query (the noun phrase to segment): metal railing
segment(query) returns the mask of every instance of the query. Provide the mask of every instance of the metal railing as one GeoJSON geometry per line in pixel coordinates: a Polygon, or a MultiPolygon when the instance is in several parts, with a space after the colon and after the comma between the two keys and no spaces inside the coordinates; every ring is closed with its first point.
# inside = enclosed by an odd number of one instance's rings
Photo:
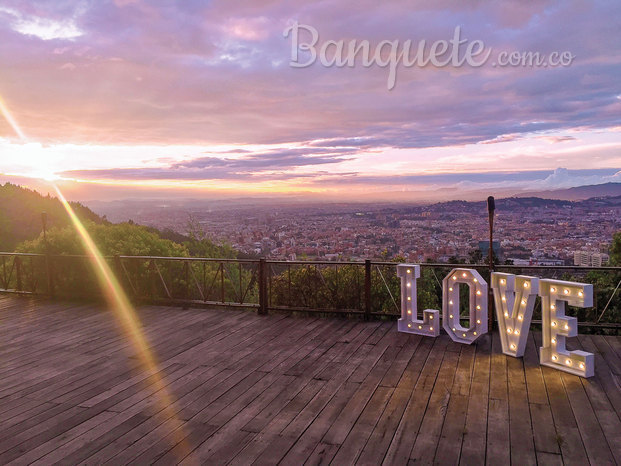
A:
{"type": "MultiPolygon", "coordinates": [[[[142,256],[115,256],[106,258],[126,293],[136,302],[161,303],[184,305],[211,305],[255,308],[261,313],[272,311],[296,311],[327,314],[358,314],[368,319],[380,317],[394,318],[400,315],[400,280],[396,274],[396,262],[376,261],[339,262],[329,261],[287,261],[256,259],[228,259],[142,256]]],[[[16,253],[0,253],[0,292],[42,295],[67,299],[95,299],[103,297],[88,256],[51,255],[16,253]]],[[[582,327],[621,329],[621,292],[618,285],[621,280],[621,267],[532,266],[496,265],[496,271],[594,283],[594,308],[573,310],[582,327]]],[[[475,268],[489,281],[489,268],[484,264],[422,263],[418,289],[419,309],[441,309],[441,281],[453,267],[475,268]]],[[[533,324],[541,319],[536,305],[533,324]]],[[[461,300],[464,312],[468,300],[461,300]]]]}

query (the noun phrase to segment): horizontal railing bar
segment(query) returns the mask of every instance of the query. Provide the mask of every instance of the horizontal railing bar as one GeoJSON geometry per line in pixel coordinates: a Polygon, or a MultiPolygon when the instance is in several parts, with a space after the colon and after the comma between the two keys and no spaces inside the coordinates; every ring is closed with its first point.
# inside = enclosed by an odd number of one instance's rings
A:
{"type": "Polygon", "coordinates": [[[365,312],[358,309],[350,309],[322,308],[318,308],[279,306],[269,306],[267,310],[284,311],[298,312],[321,313],[344,314],[359,314],[363,315],[365,312]]]}
{"type": "Polygon", "coordinates": [[[182,261],[189,261],[210,262],[223,263],[221,262],[240,263],[251,263],[258,264],[260,261],[257,259],[238,259],[224,258],[220,259],[214,258],[192,257],[175,257],[153,256],[117,256],[121,259],[138,260],[159,260],[182,261]]]}
{"type": "MultiPolygon", "coordinates": [[[[261,260],[255,259],[193,257],[153,256],[141,256],[121,255],[119,256],[104,256],[105,259],[113,259],[117,257],[121,259],[136,260],[150,260],[191,261],[208,262],[249,263],[258,264],[261,260]]],[[[519,265],[497,264],[493,267],[497,269],[531,269],[570,270],[621,271],[621,267],[613,266],[590,266],[568,265],[519,265]]],[[[363,261],[317,261],[311,260],[305,261],[297,260],[293,261],[281,260],[265,260],[269,264],[308,265],[357,265],[362,266],[366,263],[363,261]]],[[[487,269],[490,267],[486,264],[439,263],[430,263],[422,262],[417,264],[423,267],[464,268],[487,269]]],[[[45,254],[38,253],[0,252],[0,256],[20,256],[45,257],[45,254]]],[[[88,258],[91,256],[85,255],[74,255],[57,254],[49,256],[53,258],[88,258]]],[[[399,262],[383,261],[375,261],[371,260],[372,265],[385,266],[395,266],[399,262]]]]}

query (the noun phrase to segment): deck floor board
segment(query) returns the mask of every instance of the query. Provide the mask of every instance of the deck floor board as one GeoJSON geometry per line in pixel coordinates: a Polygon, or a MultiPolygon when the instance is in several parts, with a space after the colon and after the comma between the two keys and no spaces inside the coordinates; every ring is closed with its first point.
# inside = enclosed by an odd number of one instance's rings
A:
{"type": "Polygon", "coordinates": [[[0,464],[8,464],[272,464],[484,464],[621,464],[621,337],[580,335],[571,346],[595,353],[596,376],[587,380],[538,365],[540,333],[531,333],[524,359],[510,359],[501,354],[498,336],[492,331],[470,347],[453,343],[445,334],[436,339],[398,333],[395,323],[291,316],[284,314],[261,316],[245,309],[183,309],[171,307],[145,306],[137,308],[138,324],[159,367],[154,372],[147,369],[131,340],[122,330],[115,314],[101,305],[48,302],[0,294],[0,464]]]}

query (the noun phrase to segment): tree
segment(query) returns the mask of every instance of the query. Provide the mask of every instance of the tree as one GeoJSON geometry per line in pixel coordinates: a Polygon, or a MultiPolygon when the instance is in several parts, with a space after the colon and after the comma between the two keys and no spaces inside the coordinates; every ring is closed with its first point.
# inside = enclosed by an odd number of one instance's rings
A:
{"type": "MultiPolygon", "coordinates": [[[[84,226],[102,255],[109,258],[110,264],[127,292],[134,291],[156,298],[154,284],[160,284],[159,273],[168,282],[170,290],[184,290],[183,276],[179,270],[182,266],[179,261],[170,264],[160,271],[156,270],[152,260],[134,260],[125,262],[121,268],[119,261],[112,260],[110,256],[149,256],[188,257],[188,251],[184,246],[161,238],[155,233],[144,227],[128,223],[118,224],[97,224],[90,222],[84,222],[84,226]]],[[[42,234],[36,239],[22,243],[17,247],[18,252],[45,254],[48,249],[51,256],[49,263],[54,290],[57,296],[72,298],[85,297],[90,299],[101,294],[96,274],[98,270],[83,255],[87,254],[77,231],[73,226],[53,227],[47,234],[47,244],[42,234]]],[[[31,268],[39,275],[35,278],[40,283],[45,283],[46,268],[41,262],[41,266],[31,268]]]]}
{"type": "MultiPolygon", "coordinates": [[[[113,224],[96,224],[88,221],[83,224],[103,256],[123,255],[132,256],[151,256],[184,257],[189,256],[187,248],[175,242],[160,238],[158,234],[144,227],[129,223],[113,224]]],[[[53,255],[82,255],[86,253],[76,229],[72,226],[52,228],[47,234],[47,244],[49,248],[49,253],[53,255]]],[[[38,238],[21,243],[17,248],[17,252],[46,253],[46,246],[42,233],[38,238]]]]}
{"type": "Polygon", "coordinates": [[[481,263],[483,259],[481,250],[479,248],[472,250],[469,255],[470,263],[473,264],[481,263]]]}
{"type": "MultiPolygon", "coordinates": [[[[46,212],[48,228],[63,227],[70,224],[70,220],[64,207],[58,199],[49,195],[43,196],[36,191],[31,190],[9,183],[0,186],[0,248],[4,251],[12,251],[19,243],[36,238],[42,230],[42,213],[46,212]]],[[[78,217],[83,221],[89,221],[95,223],[105,223],[105,220],[86,207],[76,202],[69,202],[78,217]]]]}

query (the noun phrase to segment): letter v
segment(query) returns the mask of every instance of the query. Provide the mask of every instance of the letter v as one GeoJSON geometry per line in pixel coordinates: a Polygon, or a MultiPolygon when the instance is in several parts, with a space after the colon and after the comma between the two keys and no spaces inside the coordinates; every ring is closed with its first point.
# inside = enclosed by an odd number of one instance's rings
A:
{"type": "Polygon", "coordinates": [[[525,349],[531,322],[535,302],[539,289],[539,278],[524,276],[516,276],[512,274],[499,273],[493,272],[492,277],[492,286],[496,312],[503,353],[510,356],[517,357],[523,356],[525,349]]]}

